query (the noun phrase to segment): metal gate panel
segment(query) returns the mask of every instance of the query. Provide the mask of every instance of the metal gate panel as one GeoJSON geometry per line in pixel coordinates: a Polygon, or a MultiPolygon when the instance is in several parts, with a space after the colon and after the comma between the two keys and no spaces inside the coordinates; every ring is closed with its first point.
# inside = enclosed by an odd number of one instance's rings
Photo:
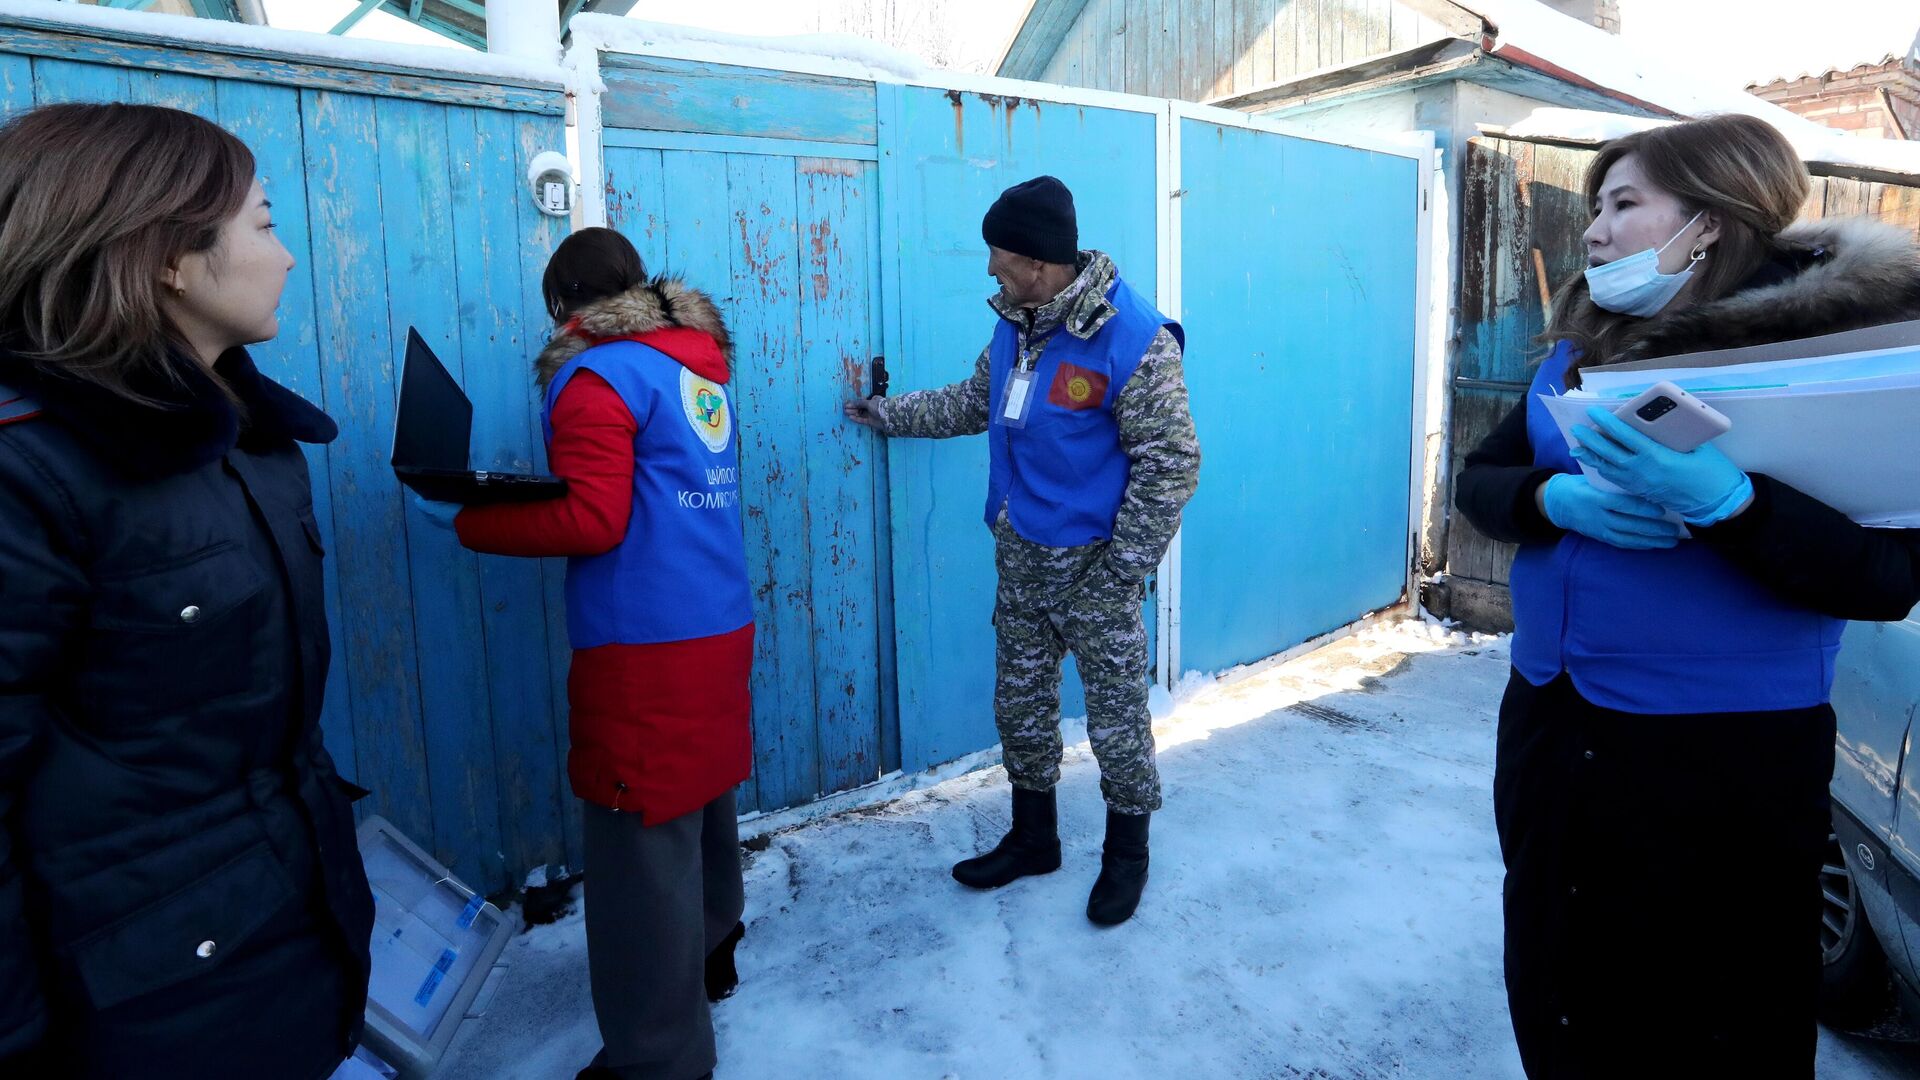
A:
{"type": "Polygon", "coordinates": [[[1179,146],[1179,290],[1188,343],[1186,374],[1204,454],[1200,487],[1185,516],[1181,544],[1179,649],[1184,670],[1216,671],[1262,659],[1337,628],[1401,598],[1408,582],[1414,389],[1418,326],[1421,168],[1416,157],[1319,142],[1235,123],[1177,119],[1179,146]]]}

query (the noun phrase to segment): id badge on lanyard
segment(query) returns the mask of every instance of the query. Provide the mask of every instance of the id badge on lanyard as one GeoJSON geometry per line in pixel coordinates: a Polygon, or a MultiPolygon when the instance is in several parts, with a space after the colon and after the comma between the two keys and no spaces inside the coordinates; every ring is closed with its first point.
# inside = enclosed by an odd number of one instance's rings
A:
{"type": "Polygon", "coordinates": [[[1006,427],[1024,429],[1031,410],[1035,375],[1032,352],[1022,349],[1015,369],[1010,375],[1005,386],[998,416],[1000,423],[1006,427]]]}

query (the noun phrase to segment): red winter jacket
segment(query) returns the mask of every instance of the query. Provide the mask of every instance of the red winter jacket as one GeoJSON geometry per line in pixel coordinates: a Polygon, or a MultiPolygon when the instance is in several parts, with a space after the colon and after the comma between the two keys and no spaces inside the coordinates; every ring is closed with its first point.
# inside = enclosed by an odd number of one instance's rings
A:
{"type": "MultiPolygon", "coordinates": [[[[732,633],[684,641],[576,649],[568,681],[570,712],[569,774],[576,796],[613,809],[638,812],[652,825],[698,809],[748,778],[752,762],[749,685],[754,633],[752,624],[732,633]]],[[[569,482],[565,496],[544,502],[471,507],[458,514],[456,527],[461,543],[474,551],[526,557],[589,556],[607,552],[625,540],[632,510],[637,424],[624,402],[607,382],[589,370],[572,377],[553,405],[549,469],[569,482]]],[[[568,325],[542,355],[542,370],[550,376],[563,360],[591,345],[624,337],[658,349],[706,379],[728,381],[727,339],[717,313],[703,295],[683,288],[660,290],[657,282],[583,310],[582,317],[601,334],[584,332],[579,318],[568,325]]]]}

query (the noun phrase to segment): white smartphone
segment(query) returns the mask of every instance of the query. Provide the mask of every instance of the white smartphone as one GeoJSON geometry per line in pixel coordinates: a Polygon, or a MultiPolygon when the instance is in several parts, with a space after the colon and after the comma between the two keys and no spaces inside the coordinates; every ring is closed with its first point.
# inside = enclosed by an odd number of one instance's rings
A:
{"type": "Polygon", "coordinates": [[[1729,431],[1733,425],[1729,419],[1698,398],[1670,382],[1661,381],[1615,410],[1615,415],[1632,427],[1670,449],[1685,454],[1729,431]]]}

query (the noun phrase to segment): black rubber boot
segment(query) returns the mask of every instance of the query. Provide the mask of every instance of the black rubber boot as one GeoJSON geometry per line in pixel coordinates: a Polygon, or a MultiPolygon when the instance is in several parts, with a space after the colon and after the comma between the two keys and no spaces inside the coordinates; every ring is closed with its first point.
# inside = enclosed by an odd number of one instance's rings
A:
{"type": "Polygon", "coordinates": [[[978,889],[998,888],[1024,876],[1052,873],[1061,866],[1061,852],[1057,828],[1057,809],[1054,789],[1035,791],[1014,787],[1012,791],[1012,823],[1010,831],[995,848],[985,854],[959,862],[952,869],[952,876],[963,885],[978,889]]]}
{"type": "Polygon", "coordinates": [[[739,980],[734,958],[735,948],[744,936],[744,923],[739,923],[707,957],[705,963],[705,988],[710,1002],[718,1002],[732,995],[737,988],[739,980]]]}
{"type": "Polygon", "coordinates": [[[1107,813],[1106,835],[1103,847],[1102,868],[1089,897],[1087,915],[1091,922],[1104,926],[1113,926],[1127,921],[1134,913],[1140,901],[1148,876],[1148,841],[1150,814],[1128,815],[1111,811],[1107,813]]]}

